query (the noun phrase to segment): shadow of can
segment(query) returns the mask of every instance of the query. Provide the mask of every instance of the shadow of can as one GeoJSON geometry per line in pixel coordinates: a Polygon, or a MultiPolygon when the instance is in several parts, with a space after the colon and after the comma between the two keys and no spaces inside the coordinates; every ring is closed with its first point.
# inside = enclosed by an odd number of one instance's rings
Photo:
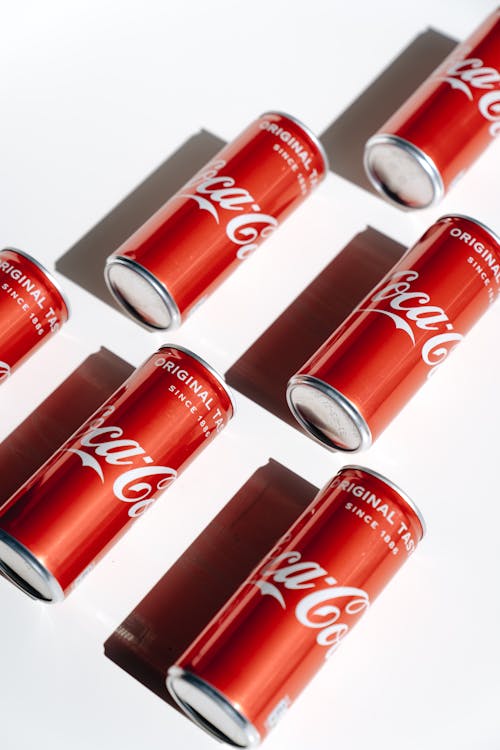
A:
{"type": "Polygon", "coordinates": [[[166,689],[165,680],[168,669],[177,659],[303,511],[317,493],[317,488],[271,458],[268,463],[256,471],[148,594],[119,626],[105,643],[105,655],[119,666],[167,702],[176,707],[166,689]]]}

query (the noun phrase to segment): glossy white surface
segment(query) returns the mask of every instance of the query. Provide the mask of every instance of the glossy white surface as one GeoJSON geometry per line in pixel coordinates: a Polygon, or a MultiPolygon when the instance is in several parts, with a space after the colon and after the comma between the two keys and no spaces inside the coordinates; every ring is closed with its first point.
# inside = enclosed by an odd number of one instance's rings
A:
{"type": "MultiPolygon", "coordinates": [[[[164,171],[103,226],[103,219],[189,139],[204,130],[220,139],[231,140],[260,112],[272,108],[291,112],[321,135],[418,36],[430,29],[446,36],[463,39],[498,3],[491,0],[421,0],[417,3],[257,0],[250,5],[218,0],[211,2],[47,2],[3,3],[1,44],[0,243],[24,249],[51,268],[77,243],[88,253],[90,275],[94,255],[105,257],[110,238],[124,237],[144,216],[145,204],[159,206],[161,184],[176,182],[164,171]]],[[[429,534],[419,550],[268,739],[266,750],[297,750],[310,747],[385,750],[499,750],[500,660],[498,574],[500,567],[500,511],[498,478],[500,349],[500,308],[497,302],[453,356],[370,450],[355,459],[389,476],[409,493],[425,514],[429,534]]],[[[50,607],[34,603],[0,579],[1,706],[1,750],[87,750],[215,747],[212,740],[103,655],[103,642],[256,469],[272,457],[319,487],[353,457],[331,454],[243,396],[237,396],[238,415],[224,434],[202,455],[64,603],[50,607]]],[[[499,232],[498,187],[500,144],[496,143],[438,207],[418,213],[405,213],[333,171],[309,201],[177,332],[151,335],[78,284],[58,274],[70,298],[74,314],[65,329],[0,388],[0,441],[4,441],[89,355],[104,347],[136,366],[160,344],[172,340],[192,349],[224,372],[354,236],[369,226],[408,246],[439,216],[453,212],[475,216],[499,232]]],[[[384,97],[383,80],[377,84],[377,102],[367,93],[356,110],[358,125],[384,97]]],[[[337,128],[337,142],[357,129],[347,118],[344,136],[337,128]]],[[[345,164],[347,149],[338,149],[337,164],[345,164]]],[[[335,171],[337,154],[329,153],[335,171]]]]}

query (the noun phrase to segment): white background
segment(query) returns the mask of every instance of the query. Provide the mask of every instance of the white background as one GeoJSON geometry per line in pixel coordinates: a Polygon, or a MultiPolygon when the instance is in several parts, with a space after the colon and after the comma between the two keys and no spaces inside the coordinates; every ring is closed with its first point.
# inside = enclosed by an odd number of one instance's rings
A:
{"type": "MultiPolygon", "coordinates": [[[[267,108],[289,111],[320,134],[428,27],[448,37],[463,39],[497,4],[496,0],[420,0],[416,3],[319,1],[189,2],[7,2],[0,3],[1,42],[0,49],[0,241],[26,250],[51,267],[185,142],[202,130],[228,141],[267,108]]],[[[500,749],[499,530],[498,446],[500,361],[498,304],[367,454],[355,459],[391,477],[414,498],[426,517],[429,534],[419,550],[266,742],[268,750],[334,746],[345,748],[496,750],[500,749]]],[[[213,741],[103,655],[103,642],[257,468],[271,456],[319,487],[353,457],[331,454],[238,393],[239,414],[224,434],[192,465],[140,524],[125,537],[67,601],[53,607],[34,603],[0,580],[0,745],[3,750],[54,749],[214,748],[213,741]]],[[[75,311],[67,327],[2,386],[0,396],[0,440],[6,439],[88,356],[103,346],[136,366],[164,341],[182,342],[224,372],[356,234],[369,225],[408,246],[438,217],[449,212],[470,214],[500,231],[498,193],[500,146],[495,143],[439,207],[419,213],[404,213],[332,171],[314,195],[180,330],[166,336],[146,332],[78,284],[59,275],[75,311]]]]}

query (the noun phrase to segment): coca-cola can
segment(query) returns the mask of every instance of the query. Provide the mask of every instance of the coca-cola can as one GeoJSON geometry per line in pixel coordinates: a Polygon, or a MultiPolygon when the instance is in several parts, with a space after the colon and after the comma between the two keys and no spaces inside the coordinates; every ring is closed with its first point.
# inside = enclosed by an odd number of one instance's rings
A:
{"type": "Polygon", "coordinates": [[[291,379],[287,389],[288,403],[295,417],[312,437],[330,449],[352,452],[368,448],[414,394],[426,381],[498,296],[500,288],[500,238],[483,224],[466,216],[450,215],[440,218],[403,257],[291,379]]]}
{"type": "Polygon", "coordinates": [[[317,137],[294,117],[277,112],[269,112],[262,115],[232,142],[224,148],[119,248],[108,258],[104,277],[113,296],[134,319],[150,330],[176,328],[220,283],[248,257],[309,194],[324,177],[328,169],[327,155],[317,137]]]}
{"type": "Polygon", "coordinates": [[[414,550],[424,534],[424,522],[415,505],[397,486],[373,470],[349,465],[343,468],[326,486],[169,671],[166,684],[178,704],[193,721],[218,739],[238,747],[252,747],[258,744],[284,715],[299,694],[414,550]]]}
{"type": "Polygon", "coordinates": [[[59,329],[69,316],[69,304],[56,279],[35,259],[23,251],[12,248],[0,249],[0,383],[4,380],[43,343],[59,329]]]}
{"type": "Polygon", "coordinates": [[[0,509],[0,571],[33,598],[48,601],[59,601],[88,573],[107,550],[194,458],[223,429],[234,413],[233,399],[222,378],[200,357],[177,345],[165,345],[133,373],[124,383],[94,414],[0,509]]]}
{"type": "Polygon", "coordinates": [[[452,185],[474,162],[500,132],[500,9],[496,9],[463,43],[459,44],[447,58],[365,145],[365,166],[368,177],[377,190],[395,203],[411,208],[424,208],[436,203],[452,185]]]}

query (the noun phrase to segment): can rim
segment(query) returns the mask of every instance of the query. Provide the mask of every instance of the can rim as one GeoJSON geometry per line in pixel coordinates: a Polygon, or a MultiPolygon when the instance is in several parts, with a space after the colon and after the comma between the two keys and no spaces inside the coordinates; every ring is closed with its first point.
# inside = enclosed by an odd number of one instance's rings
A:
{"type": "Polygon", "coordinates": [[[198,362],[210,372],[210,373],[218,382],[223,388],[230,402],[232,411],[231,418],[236,414],[236,405],[232,391],[226,382],[224,376],[222,375],[211,365],[203,358],[191,350],[178,344],[170,343],[165,343],[159,347],[158,351],[168,348],[176,349],[186,354],[198,362]]]}
{"type": "Polygon", "coordinates": [[[427,530],[426,524],[423,516],[420,510],[410,496],[395,483],[384,475],[370,468],[355,464],[349,464],[342,467],[339,471],[340,474],[342,471],[351,469],[360,471],[373,476],[381,481],[396,492],[409,508],[414,512],[421,527],[422,533],[420,539],[423,539],[427,530]]]}
{"type": "Polygon", "coordinates": [[[47,269],[44,265],[28,253],[13,246],[7,246],[0,249],[0,253],[3,251],[11,251],[17,253],[32,263],[37,268],[41,271],[54,288],[59,295],[66,309],[66,321],[68,321],[72,313],[71,307],[68,296],[57,279],[52,272],[47,269]]]}
{"type": "Polygon", "coordinates": [[[419,210],[431,207],[439,202],[442,198],[444,194],[444,184],[440,173],[432,158],[418,147],[409,141],[396,135],[383,133],[378,133],[369,138],[365,145],[364,150],[363,162],[366,173],[371,183],[376,190],[391,203],[405,207],[414,210],[419,210]],[[370,154],[373,146],[385,144],[397,146],[414,158],[426,173],[430,179],[434,193],[431,201],[423,205],[417,206],[411,206],[404,202],[388,194],[384,187],[382,181],[378,179],[372,168],[370,154]]]}
{"type": "Polygon", "coordinates": [[[4,563],[0,560],[0,570],[7,579],[31,598],[40,601],[51,603],[59,602],[65,599],[64,594],[61,586],[53,574],[35,556],[31,551],[15,538],[0,528],[0,539],[25,561],[46,583],[48,588],[54,596],[51,600],[44,597],[4,563]]]}
{"type": "Polygon", "coordinates": [[[365,420],[355,405],[344,395],[324,381],[313,376],[297,374],[288,381],[286,396],[288,405],[293,415],[301,425],[314,440],[333,452],[355,453],[369,448],[372,443],[371,432],[365,420]],[[320,391],[338,405],[353,422],[360,435],[360,445],[353,449],[348,449],[337,444],[327,438],[322,431],[302,416],[296,407],[292,399],[292,391],[298,385],[306,385],[320,391]]]}
{"type": "Polygon", "coordinates": [[[207,682],[193,673],[175,665],[169,668],[166,683],[168,690],[177,704],[193,722],[205,731],[220,741],[223,741],[235,747],[242,747],[218,730],[212,724],[193,708],[177,694],[174,682],[178,679],[191,685],[203,693],[227,714],[227,716],[237,724],[239,728],[248,739],[248,743],[244,747],[256,747],[260,742],[260,734],[256,728],[241,712],[238,707],[234,704],[219,691],[207,682]]]}
{"type": "Polygon", "coordinates": [[[277,110],[267,110],[258,117],[264,117],[267,115],[276,115],[284,117],[302,129],[304,132],[312,141],[318,149],[324,164],[325,174],[330,170],[330,165],[328,156],[324,147],[320,139],[310,128],[297,118],[285,112],[277,110]]]}
{"type": "Polygon", "coordinates": [[[470,216],[465,214],[455,213],[449,213],[451,214],[446,214],[440,217],[437,221],[438,222],[443,220],[457,218],[466,220],[478,226],[488,233],[499,246],[500,250],[500,234],[498,234],[494,231],[487,225],[481,221],[474,218],[470,216]]]}
{"type": "Polygon", "coordinates": [[[116,256],[112,255],[107,259],[104,270],[104,278],[109,291],[129,317],[149,331],[160,331],[178,328],[182,321],[180,311],[173,297],[170,293],[165,285],[160,281],[146,268],[136,261],[126,257],[118,255],[116,256]],[[132,306],[115,287],[110,277],[110,268],[115,265],[119,265],[124,266],[135,272],[147,282],[159,296],[161,301],[165,306],[171,318],[171,324],[166,328],[155,325],[144,320],[132,306]]]}

